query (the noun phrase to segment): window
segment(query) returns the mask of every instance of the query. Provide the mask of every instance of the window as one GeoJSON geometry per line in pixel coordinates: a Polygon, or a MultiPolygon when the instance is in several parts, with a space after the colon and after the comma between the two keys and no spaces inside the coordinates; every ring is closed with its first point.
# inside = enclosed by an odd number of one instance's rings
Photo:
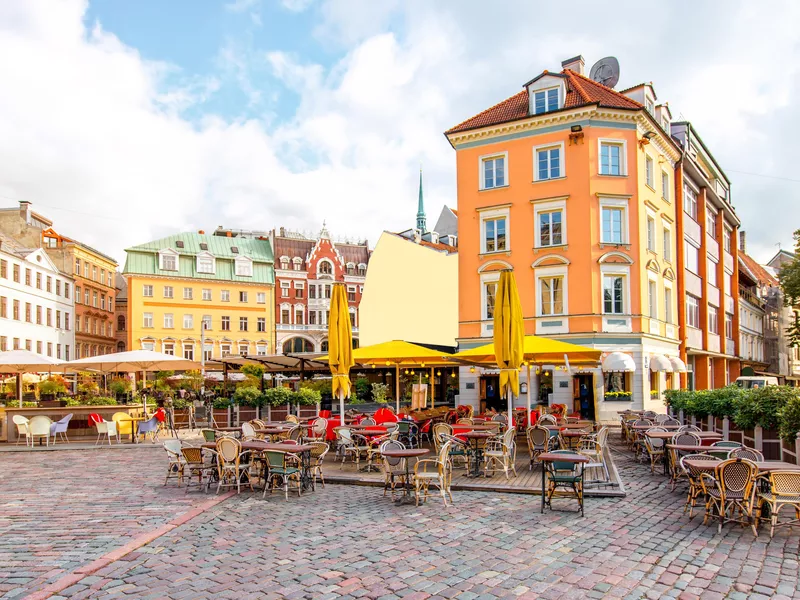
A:
{"type": "Polygon", "coordinates": [[[106,298],[105,294],[101,294],[100,301],[100,308],[103,310],[105,310],[106,306],[106,298]]]}
{"type": "Polygon", "coordinates": [[[167,299],[172,299],[174,296],[174,290],[173,286],[164,286],[163,291],[163,297],[167,299]]]}
{"type": "Polygon", "coordinates": [[[358,267],[358,276],[364,277],[366,274],[367,266],[364,264],[359,264],[358,267]]]}
{"type": "Polygon", "coordinates": [[[625,243],[624,230],[623,224],[625,217],[625,209],[621,207],[615,207],[607,206],[602,208],[602,232],[601,241],[605,243],[620,244],[625,243]]]}
{"type": "Polygon", "coordinates": [[[653,280],[648,280],[648,297],[649,317],[653,319],[658,319],[658,307],[657,286],[657,282],[653,280]]]}
{"type": "MultiPolygon", "coordinates": [[[[143,327],[148,328],[152,328],[153,326],[153,313],[151,312],[147,312],[143,313],[143,327]]],[[[88,331],[88,326],[87,329],[88,331]]]]}
{"type": "Polygon", "coordinates": [[[0,318],[7,318],[7,313],[8,301],[6,297],[4,296],[0,296],[0,318]]]}
{"type": "Polygon", "coordinates": [[[247,355],[249,351],[249,344],[247,343],[240,343],[238,349],[239,347],[239,355],[242,356],[247,356],[247,355]]]}
{"type": "Polygon", "coordinates": [[[89,277],[90,269],[90,265],[88,262],[84,262],[83,269],[83,277],[86,279],[90,278],[89,277]]]}
{"type": "Polygon", "coordinates": [[[95,291],[92,294],[92,306],[97,307],[98,307],[98,293],[99,292],[95,291]]]}
{"type": "Polygon", "coordinates": [[[663,199],[669,201],[670,197],[669,190],[669,176],[666,171],[662,171],[661,178],[661,193],[663,199]]]}
{"type": "Polygon", "coordinates": [[[164,342],[163,345],[163,353],[169,355],[174,356],[175,352],[175,344],[172,342],[164,342]]]}
{"type": "Polygon", "coordinates": [[[717,240],[717,227],[718,215],[716,211],[707,205],[706,210],[706,220],[707,234],[713,239],[717,240]]]}
{"type": "Polygon", "coordinates": [[[706,281],[715,287],[718,287],[718,264],[708,258],[707,263],[706,281]]]}
{"type": "Polygon", "coordinates": [[[126,328],[125,323],[125,316],[121,315],[119,315],[117,319],[117,330],[120,331],[125,331],[126,328]]]}
{"type": "Polygon", "coordinates": [[[201,296],[203,301],[211,301],[212,299],[212,290],[207,288],[203,288],[201,294],[203,295],[201,296]]]}
{"type": "Polygon", "coordinates": [[[169,329],[174,328],[174,318],[172,313],[165,313],[163,319],[163,327],[169,329]]]}
{"type": "Polygon", "coordinates": [[[112,287],[112,273],[110,270],[107,274],[107,285],[110,287],[112,287]]]}
{"type": "Polygon", "coordinates": [[[348,286],[347,289],[347,296],[348,302],[355,302],[356,300],[356,287],[354,286],[348,286]]]}
{"type": "MultiPolygon", "coordinates": [[[[31,303],[25,303],[25,321],[31,324],[32,320],[32,313],[33,311],[31,303]]],[[[57,327],[60,328],[60,317],[61,311],[57,311],[57,327]]]]}
{"type": "Polygon", "coordinates": [[[645,107],[648,112],[652,115],[654,114],[655,110],[655,108],[654,103],[652,99],[646,96],[645,99],[645,107]]]}
{"type": "Polygon", "coordinates": [[[534,114],[540,114],[546,112],[557,110],[559,107],[559,88],[551,88],[549,89],[541,90],[534,92],[534,114]]]}
{"type": "Polygon", "coordinates": [[[332,287],[333,286],[325,284],[327,285],[324,285],[324,298],[327,299],[331,299],[332,287]]]}
{"type": "Polygon", "coordinates": [[[298,353],[314,352],[313,344],[309,341],[303,338],[291,338],[283,344],[283,354],[298,353]]]}
{"type": "Polygon", "coordinates": [[[35,280],[36,282],[36,288],[38,289],[42,289],[42,274],[38,272],[37,271],[35,280]]]}
{"type": "MultiPolygon", "coordinates": [[[[49,328],[50,327],[52,326],[53,318],[53,313],[51,308],[47,308],[46,311],[46,324],[49,328]]],[[[20,317],[16,316],[15,318],[17,319],[20,317]]],[[[88,326],[87,328],[87,334],[88,332],[88,326]]],[[[87,319],[88,321],[88,316],[87,319]]]]}
{"type": "Polygon", "coordinates": [[[231,355],[231,345],[229,344],[221,344],[220,347],[220,351],[222,356],[227,356],[231,355]]]}
{"type": "Polygon", "coordinates": [[[303,299],[304,297],[304,283],[302,282],[295,282],[294,284],[295,294],[295,298],[298,299],[303,299]]]}
{"type": "Polygon", "coordinates": [[[302,269],[302,263],[301,259],[297,258],[293,259],[293,269],[296,271],[301,271],[302,269]]]}
{"type": "Polygon", "coordinates": [[[257,350],[256,354],[260,356],[264,356],[267,355],[267,348],[268,348],[266,344],[257,344],[256,348],[257,350]]]}
{"type": "MultiPolygon", "coordinates": [[[[4,352],[8,350],[8,338],[5,336],[0,336],[0,352],[4,352]]],[[[41,354],[41,350],[39,350],[40,355],[41,354]]]]}
{"type": "Polygon", "coordinates": [[[286,308],[282,308],[281,313],[281,323],[284,324],[290,324],[291,320],[291,314],[290,309],[286,308]]]}
{"type": "MultiPolygon", "coordinates": [[[[84,292],[84,304],[89,305],[90,305],[90,291],[87,287],[84,292]]],[[[144,296],[144,292],[143,290],[143,294],[144,296]]],[[[152,296],[152,292],[151,290],[151,294],[152,296]]]]}
{"type": "Polygon", "coordinates": [[[317,323],[317,311],[310,311],[308,317],[308,324],[311,325],[316,325],[317,323]]]}
{"type": "Polygon", "coordinates": [[[93,265],[92,268],[92,279],[93,281],[97,281],[98,277],[98,275],[97,277],[98,271],[97,266],[93,265]]]}
{"type": "Polygon", "coordinates": [[[670,238],[671,234],[671,230],[666,227],[662,227],[663,245],[663,257],[666,262],[671,262],[671,240],[670,238]]]}
{"type": "MultiPolygon", "coordinates": [[[[20,321],[20,304],[19,300],[13,300],[12,315],[13,320],[20,321]]],[[[48,308],[47,311],[48,316],[48,320],[47,325],[51,326],[51,309],[48,308]]]]}
{"type": "Polygon", "coordinates": [[[624,314],[624,275],[604,275],[603,280],[604,314],[624,314]]]}
{"type": "Polygon", "coordinates": [[[221,319],[221,330],[224,331],[230,331],[230,317],[228,316],[222,316],[221,319]]]}
{"type": "Polygon", "coordinates": [[[483,239],[484,245],[483,252],[487,253],[503,251],[507,250],[506,235],[506,217],[499,217],[495,218],[488,218],[483,221],[484,232],[483,239]]]}
{"type": "Polygon", "coordinates": [[[296,307],[295,308],[295,323],[300,325],[304,324],[304,312],[302,306],[298,306],[296,307]]]}
{"type": "Polygon", "coordinates": [[[656,225],[654,217],[647,216],[647,226],[646,230],[647,236],[647,249],[655,253],[656,251],[656,225]]]}
{"type": "Polygon", "coordinates": [[[81,269],[81,261],[79,258],[75,258],[75,262],[74,273],[80,275],[81,269]]]}
{"type": "Polygon", "coordinates": [[[161,270],[172,271],[177,271],[177,256],[170,254],[160,254],[161,270]]]}
{"type": "Polygon", "coordinates": [[[184,314],[183,319],[183,329],[193,329],[193,315],[191,314],[184,314]]]}
{"type": "Polygon", "coordinates": [[[248,317],[240,317],[239,322],[239,330],[242,331],[248,331],[248,317]]]}
{"type": "Polygon", "coordinates": [[[200,273],[213,274],[215,271],[215,260],[213,256],[203,255],[197,255],[197,272],[200,273]]]}
{"type": "Polygon", "coordinates": [[[688,240],[684,240],[685,268],[695,274],[699,274],[699,249],[692,245],[688,240]]]}
{"type": "Polygon", "coordinates": [[[692,219],[697,220],[697,195],[692,188],[687,185],[684,185],[684,212],[689,215],[692,219]]]}
{"type": "MultiPolygon", "coordinates": [[[[56,309],[56,328],[61,330],[61,311],[56,309]]],[[[31,322],[30,313],[31,305],[26,303],[26,321],[31,322]]]]}
{"type": "Polygon", "coordinates": [[[49,275],[46,279],[46,290],[49,294],[52,290],[52,279],[49,275]]]}
{"type": "Polygon", "coordinates": [[[687,293],[686,298],[686,315],[687,325],[694,328],[700,328],[700,306],[698,298],[687,293]]]}
{"type": "MultiPolygon", "coordinates": [[[[151,285],[143,285],[143,289],[142,294],[145,297],[152,297],[153,295],[153,286],[151,285]]],[[[86,304],[89,304],[88,297],[89,292],[87,288],[87,299],[86,304]]]]}
{"type": "Polygon", "coordinates": [[[719,333],[719,313],[718,308],[710,305],[708,307],[708,325],[709,333],[716,335],[720,334],[719,333]]]}
{"type": "MultiPolygon", "coordinates": [[[[47,355],[51,357],[52,357],[52,343],[48,341],[47,346],[47,355]]],[[[19,341],[16,337],[15,340],[15,349],[18,349],[19,345],[19,341]]]]}
{"type": "Polygon", "coordinates": [[[21,282],[20,281],[20,269],[19,265],[14,264],[13,267],[13,281],[17,283],[21,282]]]}
{"type": "Polygon", "coordinates": [[[236,259],[235,264],[235,273],[237,276],[250,277],[252,276],[253,270],[252,262],[248,259],[236,259]]]}
{"type": "Polygon", "coordinates": [[[673,324],[673,305],[672,288],[666,286],[664,291],[665,311],[665,321],[669,324],[673,324]]]}
{"type": "Polygon", "coordinates": [[[26,268],[25,271],[25,285],[30,286],[32,285],[32,273],[31,269],[26,268]]]}
{"type": "Polygon", "coordinates": [[[247,303],[248,301],[248,295],[247,291],[240,291],[239,294],[239,301],[243,303],[247,303]]]}
{"type": "MultiPolygon", "coordinates": [[[[70,284],[65,282],[64,285],[64,297],[68,299],[70,298],[70,284]]],[[[111,310],[110,306],[111,306],[110,302],[110,298],[109,301],[109,310],[111,310]]]]}
{"type": "Polygon", "coordinates": [[[724,235],[723,244],[725,252],[731,253],[731,244],[732,230],[726,226],[724,226],[724,235]]]}
{"type": "Polygon", "coordinates": [[[491,189],[506,186],[506,154],[499,156],[481,158],[481,189],[491,189]]]}
{"type": "Polygon", "coordinates": [[[257,320],[257,331],[260,332],[266,332],[266,318],[262,317],[258,317],[257,320]]]}
{"type": "Polygon", "coordinates": [[[733,315],[730,313],[725,313],[725,333],[727,339],[733,339],[733,315]]]}
{"type": "Polygon", "coordinates": [[[281,281],[281,298],[288,298],[289,296],[289,289],[290,283],[287,281],[281,281]]]}
{"type": "MultiPolygon", "coordinates": [[[[43,347],[43,343],[41,341],[37,341],[36,344],[36,351],[38,354],[42,354],[43,347]]],[[[0,350],[5,350],[5,348],[1,348],[0,350]]],[[[4,338],[3,338],[4,340],[6,339],[4,338]]]]}
{"type": "Polygon", "coordinates": [[[70,314],[66,312],[64,314],[64,329],[68,331],[70,330],[70,314]]]}
{"type": "Polygon", "coordinates": [[[564,291],[564,278],[560,276],[556,277],[543,277],[539,279],[541,314],[547,316],[564,314],[563,289],[564,291]]]}
{"type": "Polygon", "coordinates": [[[309,285],[309,296],[308,294],[309,299],[316,299],[317,293],[316,295],[317,289],[318,288],[314,285],[309,285]]]}
{"type": "Polygon", "coordinates": [[[256,296],[258,305],[259,304],[265,304],[266,302],[266,294],[263,292],[258,292],[256,296]]]}
{"type": "Polygon", "coordinates": [[[184,357],[185,359],[190,360],[194,360],[194,346],[190,344],[188,345],[184,345],[183,349],[184,357]]]}
{"type": "Polygon", "coordinates": [[[618,176],[625,174],[624,163],[624,143],[607,141],[600,141],[600,174],[618,176]]]}
{"type": "Polygon", "coordinates": [[[485,299],[483,320],[492,320],[494,317],[494,311],[496,295],[497,283],[496,281],[484,282],[484,293],[485,299]]]}
{"type": "Polygon", "coordinates": [[[189,287],[184,287],[183,290],[183,299],[188,300],[194,299],[193,298],[193,288],[189,287]]]}
{"type": "Polygon", "coordinates": [[[4,259],[0,259],[0,278],[7,279],[8,277],[8,264],[7,260],[4,259]]]}
{"type": "Polygon", "coordinates": [[[654,160],[649,156],[645,156],[645,173],[646,183],[651,189],[655,189],[654,178],[654,160]]]}
{"type": "Polygon", "coordinates": [[[220,298],[222,302],[229,302],[230,300],[230,291],[228,290],[223,290],[220,292],[221,296],[220,298]]]}
{"type": "Polygon", "coordinates": [[[203,315],[201,321],[201,326],[203,330],[211,330],[212,326],[212,319],[211,315],[203,315]]]}
{"type": "Polygon", "coordinates": [[[535,149],[536,162],[534,171],[535,175],[535,180],[539,181],[558,178],[564,176],[562,156],[562,145],[554,147],[535,149]]]}
{"type": "Polygon", "coordinates": [[[38,305],[36,307],[36,323],[38,324],[42,324],[42,316],[43,314],[42,307],[38,305]]]}

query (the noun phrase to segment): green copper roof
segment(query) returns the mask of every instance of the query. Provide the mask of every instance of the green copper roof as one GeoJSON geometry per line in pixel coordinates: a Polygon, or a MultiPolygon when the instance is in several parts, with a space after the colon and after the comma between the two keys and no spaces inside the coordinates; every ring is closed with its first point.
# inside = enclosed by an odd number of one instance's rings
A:
{"type": "Polygon", "coordinates": [[[126,249],[127,257],[123,273],[150,275],[160,275],[212,280],[274,284],[273,252],[269,241],[265,239],[253,239],[237,237],[227,237],[193,233],[181,233],[126,249]],[[178,271],[167,271],[159,269],[159,252],[168,249],[178,254],[178,271]],[[196,255],[207,252],[215,257],[215,273],[197,273],[196,255]],[[235,258],[247,257],[253,261],[253,277],[235,276],[235,258]]]}

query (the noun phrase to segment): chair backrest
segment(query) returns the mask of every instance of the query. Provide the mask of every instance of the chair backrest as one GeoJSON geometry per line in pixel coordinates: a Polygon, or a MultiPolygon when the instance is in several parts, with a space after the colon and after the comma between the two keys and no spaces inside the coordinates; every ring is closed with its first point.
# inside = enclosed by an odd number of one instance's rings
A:
{"type": "Polygon", "coordinates": [[[656,411],[644,411],[642,416],[648,419],[654,419],[657,415],[658,414],[654,412],[656,411]]]}
{"type": "Polygon", "coordinates": [[[266,428],[266,424],[263,420],[259,419],[252,419],[250,422],[254,429],[259,429],[266,428]]]}
{"type": "Polygon", "coordinates": [[[202,448],[198,447],[188,446],[182,446],[180,450],[184,458],[187,463],[203,463],[202,452],[202,448]]]}
{"type": "MultiPolygon", "coordinates": [[[[562,462],[557,460],[552,462],[553,469],[559,471],[574,471],[577,467],[577,463],[567,462],[562,462]]],[[[550,453],[557,454],[575,454],[572,450],[555,450],[550,453]]]]}
{"type": "Polygon", "coordinates": [[[679,432],[674,435],[672,439],[672,443],[678,445],[688,445],[701,446],[701,438],[693,432],[679,432]]]}
{"type": "Polygon", "coordinates": [[[465,424],[470,425],[474,424],[473,419],[464,417],[465,418],[461,418],[457,419],[456,424],[465,424]]]}
{"type": "Polygon", "coordinates": [[[746,459],[736,458],[723,461],[716,469],[718,481],[724,493],[743,493],[745,497],[749,495],[758,473],[758,468],[753,462],[746,459]]]}
{"type": "Polygon", "coordinates": [[[657,414],[654,418],[655,422],[658,424],[662,424],[671,418],[668,415],[664,414],[657,414]]]}
{"type": "Polygon", "coordinates": [[[537,423],[539,425],[548,424],[557,425],[557,420],[555,416],[548,414],[542,415],[539,419],[537,423]]]}
{"type": "Polygon", "coordinates": [[[50,435],[50,428],[52,421],[49,417],[42,415],[38,415],[31,418],[27,426],[28,430],[31,435],[50,435]]]}
{"type": "Polygon", "coordinates": [[[352,443],[352,430],[348,427],[344,427],[340,426],[335,428],[334,431],[338,439],[348,444],[352,443]]]}
{"type": "Polygon", "coordinates": [[[313,422],[312,429],[315,434],[319,436],[323,435],[327,432],[328,420],[325,418],[319,417],[313,422]]]}
{"type": "Polygon", "coordinates": [[[713,443],[712,442],[712,447],[740,448],[743,447],[743,444],[733,441],[718,441],[713,443]]]}
{"type": "Polygon", "coordinates": [[[411,421],[398,421],[398,431],[402,434],[408,434],[410,430],[411,425],[411,421]]]}
{"type": "Polygon", "coordinates": [[[735,447],[729,454],[729,458],[742,458],[756,462],[762,462],[765,460],[763,454],[756,449],[744,447],[735,447]]]}
{"type": "Polygon", "coordinates": [[[214,430],[208,429],[203,429],[201,432],[205,441],[208,442],[212,442],[216,441],[216,433],[214,430]]]}
{"type": "Polygon", "coordinates": [[[529,446],[534,449],[544,449],[548,442],[550,436],[547,428],[539,426],[529,427],[526,432],[526,435],[529,446]]]}
{"type": "Polygon", "coordinates": [[[294,415],[289,414],[286,418],[286,421],[292,423],[299,423],[299,418],[294,415]]]}
{"type": "Polygon", "coordinates": [[[796,471],[771,471],[769,475],[770,490],[774,495],[779,497],[784,496],[788,496],[795,497],[800,496],[800,472],[796,471]]]}
{"type": "Polygon", "coordinates": [[[310,455],[317,463],[321,463],[322,460],[329,450],[328,444],[324,442],[308,442],[311,447],[310,455]]]}
{"type": "Polygon", "coordinates": [[[649,426],[654,425],[652,421],[648,419],[637,419],[633,424],[634,428],[636,426],[649,426]]]}
{"type": "Polygon", "coordinates": [[[606,446],[607,438],[609,433],[609,429],[607,426],[603,426],[597,434],[597,442],[600,446],[604,447],[606,446]]]}
{"type": "Polygon", "coordinates": [[[391,457],[383,455],[384,450],[401,450],[405,449],[405,445],[398,441],[390,440],[381,444],[380,449],[383,460],[391,467],[397,466],[402,463],[402,458],[396,457],[391,457]]]}
{"type": "Polygon", "coordinates": [[[56,423],[63,425],[68,424],[74,415],[71,413],[58,420],[56,423]]]}
{"type": "Polygon", "coordinates": [[[22,425],[26,425],[29,423],[29,419],[21,415],[14,415],[12,418],[13,422],[18,426],[22,425]]]}
{"type": "Polygon", "coordinates": [[[286,453],[280,451],[268,450],[264,453],[266,454],[268,464],[270,469],[279,468],[283,468],[285,464],[285,459],[286,453]]]}
{"type": "Polygon", "coordinates": [[[364,426],[372,426],[376,425],[376,420],[370,417],[367,417],[360,422],[359,425],[364,426]]]}
{"type": "Polygon", "coordinates": [[[693,425],[683,425],[685,426],[681,426],[678,430],[680,432],[699,432],[702,430],[698,427],[693,425]]]}
{"type": "Polygon", "coordinates": [[[163,442],[163,446],[168,455],[172,458],[176,458],[181,455],[182,445],[180,440],[176,439],[168,439],[163,442]]]}
{"type": "Polygon", "coordinates": [[[669,417],[661,423],[661,425],[668,426],[680,426],[680,422],[676,419],[669,417]]]}
{"type": "Polygon", "coordinates": [[[290,433],[289,431],[288,439],[295,441],[298,441],[299,439],[302,435],[302,428],[298,426],[291,429],[290,433]]]}
{"type": "Polygon", "coordinates": [[[500,413],[501,414],[497,414],[492,417],[492,421],[503,423],[507,423],[507,418],[504,414],[500,413]]]}
{"type": "Polygon", "coordinates": [[[652,449],[660,449],[664,447],[665,440],[660,438],[652,438],[647,435],[651,433],[662,432],[668,431],[662,427],[655,426],[645,431],[645,435],[647,442],[652,449]]]}
{"type": "Polygon", "coordinates": [[[217,440],[217,446],[218,460],[223,463],[238,463],[241,450],[241,445],[239,441],[234,438],[228,437],[224,437],[217,440]]]}
{"type": "Polygon", "coordinates": [[[242,434],[244,438],[253,438],[256,434],[255,429],[251,423],[246,422],[241,424],[242,434]]]}
{"type": "Polygon", "coordinates": [[[709,471],[695,468],[686,463],[687,460],[700,461],[716,461],[716,458],[707,454],[689,454],[680,458],[680,464],[684,471],[689,474],[690,477],[695,478],[699,477],[701,473],[709,471]]]}
{"type": "Polygon", "coordinates": [[[100,423],[104,421],[104,419],[97,413],[90,413],[87,418],[89,425],[95,425],[100,423]]]}
{"type": "Polygon", "coordinates": [[[398,430],[398,426],[396,422],[392,422],[384,421],[383,426],[385,427],[388,434],[392,434],[398,430]]]}

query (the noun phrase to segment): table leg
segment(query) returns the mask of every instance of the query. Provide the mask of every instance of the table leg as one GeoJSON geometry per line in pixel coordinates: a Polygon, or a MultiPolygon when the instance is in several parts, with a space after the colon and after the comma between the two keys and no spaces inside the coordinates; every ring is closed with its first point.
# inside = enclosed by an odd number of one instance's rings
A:
{"type": "Polygon", "coordinates": [[[546,492],[545,489],[545,481],[546,475],[545,462],[540,459],[541,467],[542,486],[541,511],[542,515],[544,513],[546,492]]]}
{"type": "Polygon", "coordinates": [[[411,484],[410,477],[409,460],[410,459],[406,458],[405,473],[406,476],[403,488],[404,493],[399,499],[395,500],[395,505],[403,505],[407,504],[416,503],[410,496],[411,484]]]}

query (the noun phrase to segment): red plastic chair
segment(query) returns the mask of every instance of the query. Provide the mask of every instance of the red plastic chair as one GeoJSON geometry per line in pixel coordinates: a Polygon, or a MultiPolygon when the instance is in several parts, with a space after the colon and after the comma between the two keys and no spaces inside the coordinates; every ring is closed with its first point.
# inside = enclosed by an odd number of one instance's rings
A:
{"type": "Polygon", "coordinates": [[[99,423],[103,423],[105,421],[104,420],[99,414],[95,413],[90,413],[88,416],[88,423],[90,426],[95,425],[99,423]]]}
{"type": "Polygon", "coordinates": [[[166,413],[164,409],[165,408],[159,408],[154,415],[157,420],[161,423],[165,422],[166,420],[166,413]]]}

